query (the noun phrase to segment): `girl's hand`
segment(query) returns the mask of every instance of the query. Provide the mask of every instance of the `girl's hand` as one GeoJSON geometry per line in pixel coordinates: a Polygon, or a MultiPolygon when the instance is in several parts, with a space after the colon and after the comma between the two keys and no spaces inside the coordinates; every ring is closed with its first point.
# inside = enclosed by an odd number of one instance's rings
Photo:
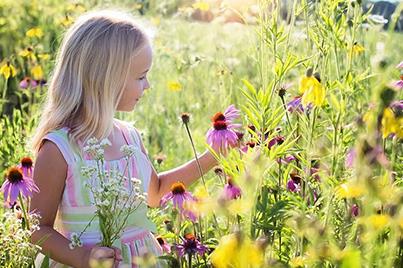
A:
{"type": "Polygon", "coordinates": [[[122,259],[121,250],[115,247],[110,247],[112,248],[106,247],[95,246],[93,247],[88,249],[83,260],[83,264],[82,267],[85,268],[99,267],[116,268],[118,267],[119,263],[122,259]]]}

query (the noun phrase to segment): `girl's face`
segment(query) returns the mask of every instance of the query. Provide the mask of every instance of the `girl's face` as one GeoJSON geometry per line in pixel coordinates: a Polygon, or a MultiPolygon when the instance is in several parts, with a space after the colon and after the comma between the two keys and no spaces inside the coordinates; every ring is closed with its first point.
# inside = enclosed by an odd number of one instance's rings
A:
{"type": "Polygon", "coordinates": [[[151,67],[152,61],[152,50],[150,44],[147,42],[138,52],[138,54],[134,57],[133,57],[129,68],[129,75],[127,79],[125,84],[125,88],[117,108],[118,111],[132,111],[134,107],[139,100],[143,95],[145,90],[150,87],[147,77],[147,73],[151,67]]]}

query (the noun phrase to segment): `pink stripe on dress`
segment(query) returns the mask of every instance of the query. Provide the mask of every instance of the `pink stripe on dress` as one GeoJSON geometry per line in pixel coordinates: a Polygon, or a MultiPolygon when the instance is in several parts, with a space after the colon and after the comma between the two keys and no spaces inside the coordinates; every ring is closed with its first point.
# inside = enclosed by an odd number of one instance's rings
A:
{"type": "Polygon", "coordinates": [[[74,178],[74,174],[70,165],[68,165],[67,170],[66,185],[67,197],[69,204],[69,205],[74,207],[78,206],[76,194],[76,187],[74,178]]]}

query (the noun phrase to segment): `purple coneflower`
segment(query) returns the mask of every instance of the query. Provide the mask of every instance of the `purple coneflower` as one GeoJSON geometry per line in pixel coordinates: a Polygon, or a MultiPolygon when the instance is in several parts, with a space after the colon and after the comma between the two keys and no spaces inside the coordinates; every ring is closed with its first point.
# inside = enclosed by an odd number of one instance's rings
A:
{"type": "Polygon", "coordinates": [[[279,135],[275,137],[270,140],[268,144],[268,148],[270,149],[275,145],[277,144],[280,145],[285,141],[285,138],[282,136],[279,135]]]}
{"type": "Polygon", "coordinates": [[[9,168],[7,172],[6,178],[0,190],[4,193],[4,201],[10,204],[14,204],[18,197],[20,192],[24,197],[31,197],[33,192],[39,192],[39,188],[35,184],[33,180],[29,176],[25,176],[22,169],[17,166],[9,168]]]}
{"type": "Polygon", "coordinates": [[[295,156],[291,155],[286,155],[288,156],[282,157],[277,159],[277,163],[285,164],[285,165],[290,163],[292,161],[296,160],[295,156]]]}
{"type": "Polygon", "coordinates": [[[173,204],[173,206],[179,210],[181,214],[182,215],[188,218],[193,221],[195,221],[196,217],[191,211],[184,208],[184,203],[187,202],[193,202],[197,201],[195,197],[193,197],[191,193],[187,191],[183,183],[179,182],[175,182],[171,187],[171,192],[170,192],[163,196],[160,202],[160,204],[163,208],[167,203],[168,201],[172,200],[173,204]]]}
{"type": "Polygon", "coordinates": [[[212,118],[213,126],[206,134],[207,142],[214,150],[218,151],[220,148],[225,150],[229,147],[234,147],[238,142],[238,137],[234,130],[236,128],[241,126],[238,124],[232,124],[231,120],[235,118],[235,113],[231,108],[228,113],[229,119],[221,112],[216,113],[212,118]]]}
{"type": "Polygon", "coordinates": [[[391,85],[393,87],[399,90],[403,89],[403,77],[401,77],[401,80],[394,81],[391,85]]]}
{"type": "Polygon", "coordinates": [[[292,113],[297,112],[304,112],[304,109],[301,102],[301,96],[296,96],[298,97],[294,97],[291,101],[287,103],[287,108],[288,112],[292,113]]]}
{"type": "Polygon", "coordinates": [[[34,88],[38,86],[38,82],[37,81],[30,78],[30,77],[26,77],[22,80],[21,80],[19,84],[20,88],[25,89],[30,88],[28,87],[33,88],[34,88]]]}
{"type": "Polygon", "coordinates": [[[357,217],[359,214],[359,206],[357,204],[353,204],[351,208],[351,215],[355,217],[357,217]]]}
{"type": "Polygon", "coordinates": [[[396,68],[401,69],[403,69],[403,61],[401,61],[396,67],[396,68]]]}
{"type": "Polygon", "coordinates": [[[221,196],[222,196],[223,199],[228,200],[232,200],[241,197],[241,190],[238,186],[234,184],[231,178],[228,178],[227,180],[227,184],[225,184],[224,189],[221,196]]]}
{"type": "Polygon", "coordinates": [[[32,178],[33,172],[33,160],[29,157],[25,157],[21,159],[19,167],[20,167],[22,171],[24,176],[32,178]]]}
{"type": "Polygon", "coordinates": [[[226,121],[231,122],[236,119],[240,116],[240,111],[237,109],[236,109],[234,105],[230,105],[224,112],[224,116],[226,121]]]}
{"type": "Polygon", "coordinates": [[[160,245],[164,253],[170,254],[171,252],[171,247],[161,236],[157,236],[156,239],[160,245]]]}
{"type": "Polygon", "coordinates": [[[299,192],[301,188],[301,183],[302,179],[301,178],[298,174],[294,173],[290,173],[290,178],[287,183],[287,189],[292,192],[299,192]]]}
{"type": "Polygon", "coordinates": [[[178,251],[178,252],[181,257],[187,254],[191,256],[196,254],[196,253],[202,256],[207,252],[208,248],[208,247],[204,245],[199,241],[196,238],[193,234],[186,234],[184,238],[181,238],[183,242],[175,247],[178,251]]]}
{"type": "Polygon", "coordinates": [[[353,148],[352,148],[348,150],[345,161],[345,167],[348,168],[353,168],[355,160],[357,156],[356,150],[353,148]]]}

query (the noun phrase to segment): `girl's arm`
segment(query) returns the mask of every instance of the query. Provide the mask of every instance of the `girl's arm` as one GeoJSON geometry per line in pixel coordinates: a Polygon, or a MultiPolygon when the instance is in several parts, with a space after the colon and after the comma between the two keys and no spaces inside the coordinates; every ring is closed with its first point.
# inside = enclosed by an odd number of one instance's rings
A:
{"type": "Polygon", "coordinates": [[[32,196],[30,208],[31,212],[39,213],[41,217],[39,225],[40,229],[34,232],[31,237],[32,243],[38,243],[43,237],[45,240],[39,244],[42,248],[42,252],[54,260],[74,267],[85,267],[84,260],[88,259],[89,250],[84,247],[78,247],[73,250],[69,248],[70,241],[53,228],[54,222],[59,204],[63,193],[67,171],[67,164],[61,153],[55,144],[49,141],[45,141],[38,154],[36,159],[33,179],[41,191],[32,196]]]}
{"type": "MultiPolygon", "coordinates": [[[[153,166],[152,173],[149,185],[148,194],[148,205],[151,207],[158,207],[161,199],[165,194],[169,192],[171,187],[174,182],[181,181],[187,187],[200,177],[200,174],[196,159],[194,159],[176,168],[158,174],[153,166]]],[[[207,149],[202,155],[198,156],[199,162],[202,170],[204,174],[217,164],[217,161],[211,153],[207,149]]],[[[144,147],[143,143],[141,143],[142,151],[147,155],[146,151],[144,147]]]]}

